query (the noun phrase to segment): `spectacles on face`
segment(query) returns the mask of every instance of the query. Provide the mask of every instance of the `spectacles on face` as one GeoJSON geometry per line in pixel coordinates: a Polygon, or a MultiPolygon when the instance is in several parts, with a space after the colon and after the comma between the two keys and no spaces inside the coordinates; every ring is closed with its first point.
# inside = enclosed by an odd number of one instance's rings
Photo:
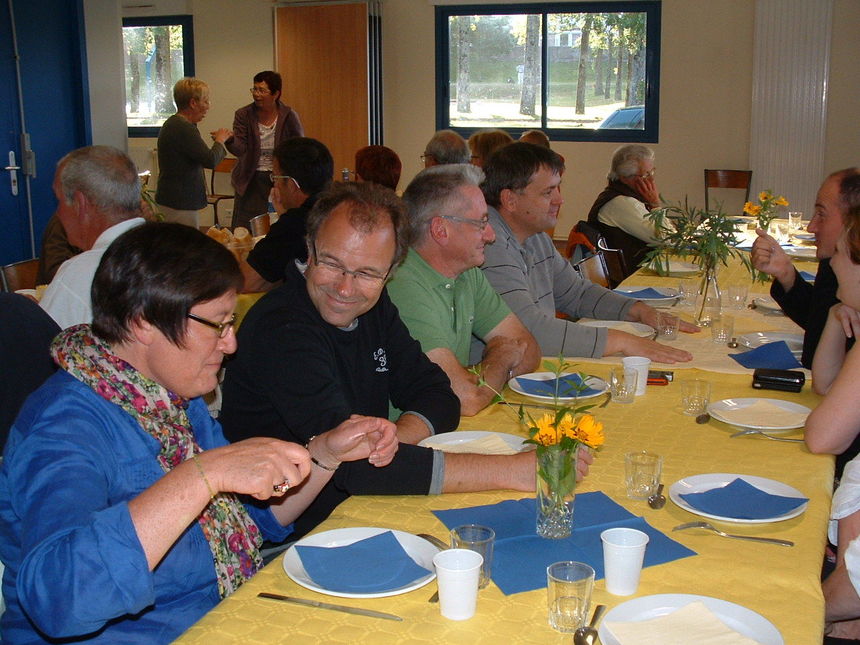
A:
{"type": "Polygon", "coordinates": [[[439,217],[453,221],[468,224],[477,228],[482,232],[485,231],[489,223],[489,219],[488,215],[484,215],[481,219],[475,219],[446,215],[440,215],[439,217]]]}
{"type": "Polygon", "coordinates": [[[291,176],[283,175],[275,175],[273,174],[269,176],[273,186],[276,182],[276,180],[281,179],[285,181],[291,180],[295,184],[297,189],[301,190],[301,186],[297,180],[291,176]]]}
{"type": "Polygon", "coordinates": [[[380,287],[387,279],[390,273],[391,268],[383,275],[363,270],[350,270],[339,263],[334,261],[324,259],[320,259],[314,243],[312,247],[313,249],[313,259],[315,266],[333,278],[349,275],[366,287],[380,287]]]}
{"type": "Polygon", "coordinates": [[[204,325],[217,330],[220,338],[225,338],[231,330],[234,330],[234,326],[236,322],[236,313],[232,314],[230,319],[225,322],[218,322],[212,321],[189,312],[186,317],[204,325]]]}
{"type": "Polygon", "coordinates": [[[420,155],[420,159],[422,163],[426,163],[427,159],[435,159],[435,156],[431,154],[425,152],[420,155]]]}
{"type": "Polygon", "coordinates": [[[634,176],[644,180],[645,179],[653,178],[656,173],[656,168],[652,168],[651,170],[643,174],[639,175],[634,176]]]}
{"type": "Polygon", "coordinates": [[[272,92],[268,89],[263,88],[254,86],[256,87],[253,87],[249,89],[249,90],[252,95],[267,95],[271,93],[272,92]]]}

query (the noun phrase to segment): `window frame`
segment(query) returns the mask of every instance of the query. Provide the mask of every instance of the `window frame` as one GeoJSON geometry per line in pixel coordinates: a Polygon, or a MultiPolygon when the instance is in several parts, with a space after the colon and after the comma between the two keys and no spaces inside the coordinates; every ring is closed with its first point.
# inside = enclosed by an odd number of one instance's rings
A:
{"type": "Polygon", "coordinates": [[[540,128],[554,141],[569,141],[657,143],[659,139],[659,105],[661,30],[661,0],[594,0],[581,2],[551,2],[504,4],[437,5],[435,11],[436,72],[436,130],[451,129],[467,138],[480,128],[456,126],[450,123],[450,46],[448,24],[449,17],[463,15],[541,14],[544,18],[541,22],[541,123],[528,127],[501,127],[516,139],[528,129],[540,128]],[[547,127],[547,112],[548,92],[547,77],[549,70],[546,14],[561,13],[617,13],[622,12],[646,13],[645,86],[645,112],[648,116],[644,130],[625,129],[557,128],[547,127]]]}
{"type": "MultiPolygon", "coordinates": [[[[193,77],[195,73],[193,22],[193,16],[189,14],[180,15],[127,17],[122,18],[122,27],[138,27],[176,25],[180,25],[182,29],[183,45],[183,65],[185,77],[193,77]]],[[[155,138],[159,136],[161,126],[127,126],[128,138],[155,138]]],[[[124,83],[126,79],[124,75],[124,83]]]]}

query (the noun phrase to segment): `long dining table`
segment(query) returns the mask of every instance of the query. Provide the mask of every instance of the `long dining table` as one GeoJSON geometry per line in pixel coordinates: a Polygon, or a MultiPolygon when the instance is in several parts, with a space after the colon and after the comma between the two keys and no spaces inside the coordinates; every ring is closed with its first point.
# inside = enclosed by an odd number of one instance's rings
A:
{"type": "MultiPolygon", "coordinates": [[[[698,555],[643,569],[638,592],[632,598],[609,595],[602,580],[596,581],[592,601],[614,607],[630,599],[655,594],[692,594],[715,597],[751,609],[772,622],[788,645],[808,645],[822,641],[824,605],[819,578],[824,552],[833,481],[833,457],[810,454],[803,443],[779,442],[756,436],[730,437],[738,429],[712,419],[703,425],[680,411],[680,383],[695,378],[710,380],[713,401],[734,397],[766,397],[795,402],[813,408],[821,398],[812,392],[808,380],[800,393],[753,390],[750,370],[720,370],[719,360],[700,365],[693,364],[653,365],[675,373],[669,385],[652,385],[631,404],[613,403],[591,410],[604,425],[606,442],[597,453],[589,474],[577,487],[577,493],[599,491],[698,555]],[[663,509],[653,510],[644,502],[626,498],[624,479],[624,453],[645,449],[663,455],[663,481],[667,487],[682,478],[705,473],[730,473],[772,478],[797,489],[810,500],[804,513],[787,520],[762,524],[711,523],[730,533],[789,539],[796,545],[785,547],[723,538],[701,530],[672,532],[672,527],[701,518],[668,501],[663,509]]],[[[461,623],[441,617],[438,604],[428,602],[436,582],[406,593],[382,598],[338,598],[307,590],[286,576],[281,555],[184,633],[177,643],[212,645],[219,643],[469,643],[473,645],[507,643],[571,643],[571,635],[557,632],[548,625],[545,589],[505,595],[493,582],[479,593],[476,616],[461,623]],[[403,619],[397,622],[284,603],[257,597],[261,591],[393,613],[403,619]]],[[[447,530],[432,511],[478,506],[534,496],[505,490],[430,496],[353,496],[341,504],[313,533],[347,527],[383,527],[414,533],[429,533],[447,541],[447,530]]],[[[510,407],[495,403],[475,416],[462,419],[459,430],[486,430],[526,436],[510,407]]],[[[791,331],[793,323],[786,318],[751,310],[737,316],[742,331],[791,331]]],[[[679,277],[660,277],[640,269],[624,285],[677,288],[679,277]]],[[[596,360],[569,359],[577,370],[606,379],[614,358],[596,360]]],[[[725,268],[720,277],[722,286],[751,280],[739,264],[725,268]]],[[[694,349],[711,338],[707,328],[698,334],[683,334],[674,344],[694,349]]],[[[511,401],[529,403],[528,399],[506,390],[511,401]]],[[[751,285],[751,293],[766,293],[766,285],[751,285]]],[[[802,437],[802,429],[779,436],[802,437]]],[[[804,263],[804,268],[814,271],[814,263],[804,263]]]]}

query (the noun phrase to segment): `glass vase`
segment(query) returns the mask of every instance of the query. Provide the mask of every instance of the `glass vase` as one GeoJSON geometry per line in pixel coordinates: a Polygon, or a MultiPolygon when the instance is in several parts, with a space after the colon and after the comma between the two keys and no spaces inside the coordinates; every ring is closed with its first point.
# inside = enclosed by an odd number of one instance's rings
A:
{"type": "Polygon", "coordinates": [[[696,314],[695,318],[696,322],[699,326],[706,327],[710,326],[713,321],[719,319],[721,315],[721,294],[717,278],[717,266],[709,263],[705,265],[696,305],[696,314]]]}
{"type": "Polygon", "coordinates": [[[562,539],[570,536],[573,522],[575,494],[577,448],[564,449],[556,445],[537,448],[536,502],[536,531],[539,536],[552,539],[562,539]]]}

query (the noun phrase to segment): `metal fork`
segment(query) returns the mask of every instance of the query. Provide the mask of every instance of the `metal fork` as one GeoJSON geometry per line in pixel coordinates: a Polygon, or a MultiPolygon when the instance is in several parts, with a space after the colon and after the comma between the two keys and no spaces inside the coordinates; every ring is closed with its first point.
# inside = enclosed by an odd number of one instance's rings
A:
{"type": "Polygon", "coordinates": [[[794,542],[791,541],[772,538],[749,536],[729,534],[722,531],[707,522],[701,521],[694,521],[676,526],[671,530],[678,531],[693,528],[699,528],[709,530],[723,537],[775,544],[789,547],[794,546],[794,542]]]}
{"type": "Polygon", "coordinates": [[[757,434],[772,440],[777,441],[797,443],[803,443],[804,439],[787,438],[783,437],[777,437],[769,434],[758,429],[746,429],[730,435],[730,438],[734,438],[748,435],[757,434]]]}
{"type": "MultiPolygon", "coordinates": [[[[432,535],[428,534],[420,533],[422,534],[417,534],[417,536],[429,542],[442,550],[450,549],[449,545],[444,542],[440,539],[432,535]]],[[[433,603],[438,602],[439,596],[438,589],[427,601],[433,603]]]]}

